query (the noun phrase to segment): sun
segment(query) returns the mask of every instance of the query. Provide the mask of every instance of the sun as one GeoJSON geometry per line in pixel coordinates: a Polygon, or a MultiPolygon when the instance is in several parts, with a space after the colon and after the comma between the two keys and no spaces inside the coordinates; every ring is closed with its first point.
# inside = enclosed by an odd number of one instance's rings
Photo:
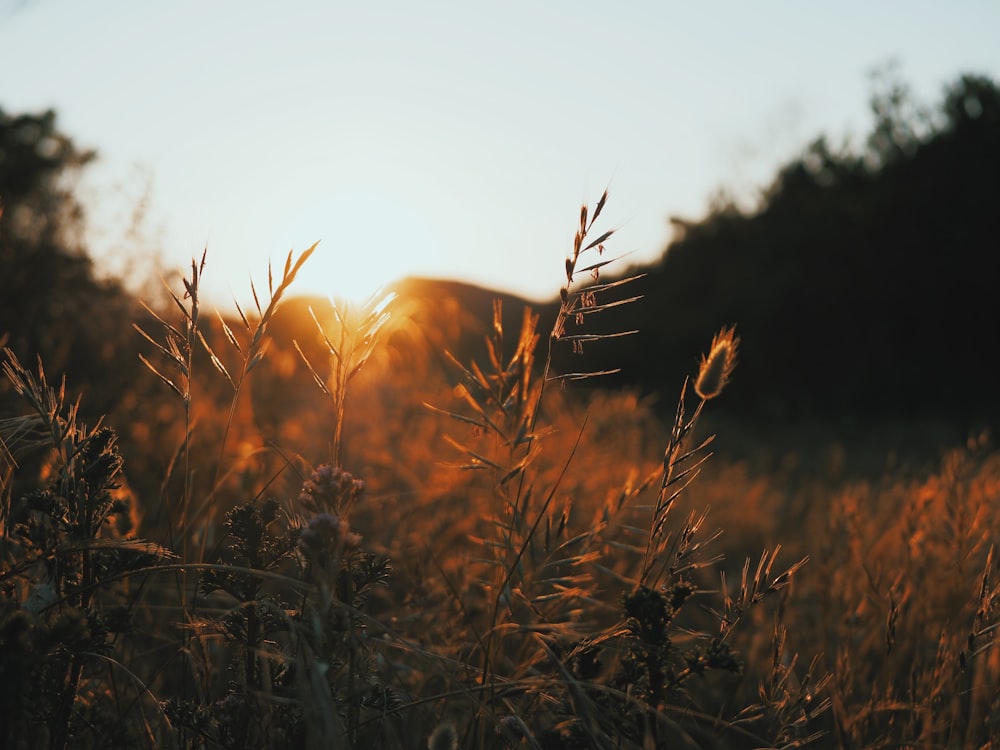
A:
{"type": "Polygon", "coordinates": [[[428,219],[411,203],[389,192],[369,187],[353,187],[324,193],[302,203],[278,218],[271,247],[293,249],[297,254],[319,240],[318,246],[294,284],[297,294],[339,297],[355,301],[362,301],[381,288],[408,275],[420,275],[423,269],[439,267],[443,252],[442,244],[428,219]]]}

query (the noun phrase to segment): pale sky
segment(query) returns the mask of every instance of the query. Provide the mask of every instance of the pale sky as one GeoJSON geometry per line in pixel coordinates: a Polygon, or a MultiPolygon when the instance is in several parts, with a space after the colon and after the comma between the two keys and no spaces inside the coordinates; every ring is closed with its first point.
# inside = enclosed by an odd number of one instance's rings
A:
{"type": "Polygon", "coordinates": [[[621,226],[609,249],[636,262],[658,258],[670,238],[668,216],[701,217],[714,190],[723,186],[748,196],[771,177],[776,166],[822,132],[836,141],[868,131],[869,71],[893,58],[921,101],[937,103],[943,86],[964,71],[1000,77],[1000,3],[995,0],[787,2],[590,2],[437,2],[262,2],[219,0],[0,0],[0,108],[11,114],[55,108],[62,131],[101,156],[83,184],[95,256],[123,259],[123,247],[142,261],[157,247],[168,265],[181,269],[208,247],[205,289],[217,305],[247,298],[249,277],[266,286],[266,267],[321,240],[295,289],[300,293],[362,297],[379,285],[408,274],[456,278],[541,299],[557,294],[581,203],[593,203],[609,184],[608,226],[621,226]],[[128,218],[148,190],[147,214],[138,237],[127,237],[128,218]]]}

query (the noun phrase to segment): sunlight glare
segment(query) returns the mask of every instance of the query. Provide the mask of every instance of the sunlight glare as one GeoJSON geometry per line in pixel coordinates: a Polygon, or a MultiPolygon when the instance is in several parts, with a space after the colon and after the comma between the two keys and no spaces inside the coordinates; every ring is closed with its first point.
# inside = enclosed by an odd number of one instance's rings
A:
{"type": "Polygon", "coordinates": [[[369,188],[354,188],[326,194],[290,213],[279,227],[271,246],[300,252],[319,240],[319,245],[295,285],[297,293],[341,297],[357,302],[363,301],[377,290],[408,275],[421,273],[420,269],[439,265],[442,251],[437,235],[415,207],[385,192],[369,188]]]}

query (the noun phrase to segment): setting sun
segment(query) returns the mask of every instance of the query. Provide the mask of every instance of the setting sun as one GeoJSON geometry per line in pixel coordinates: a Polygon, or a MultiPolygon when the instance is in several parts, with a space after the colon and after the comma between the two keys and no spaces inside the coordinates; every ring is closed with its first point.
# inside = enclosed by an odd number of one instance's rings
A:
{"type": "Polygon", "coordinates": [[[282,217],[276,217],[274,239],[266,243],[268,247],[301,250],[319,240],[319,245],[304,271],[308,287],[323,293],[356,301],[365,299],[376,290],[408,274],[415,265],[435,265],[442,252],[441,242],[427,221],[410,205],[389,193],[373,188],[347,188],[321,195],[318,199],[302,205],[282,217]]]}

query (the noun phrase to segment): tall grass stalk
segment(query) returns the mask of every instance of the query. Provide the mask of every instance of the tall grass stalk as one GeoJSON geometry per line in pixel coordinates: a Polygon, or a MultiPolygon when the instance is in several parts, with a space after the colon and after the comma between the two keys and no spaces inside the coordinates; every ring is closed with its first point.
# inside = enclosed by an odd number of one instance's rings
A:
{"type": "Polygon", "coordinates": [[[276,286],[272,266],[268,264],[268,301],[266,307],[262,307],[255,285],[250,281],[252,295],[257,314],[252,323],[239,304],[234,302],[247,340],[243,344],[220,314],[219,321],[227,340],[240,357],[240,366],[234,378],[201,333],[199,338],[217,370],[224,376],[233,389],[233,395],[220,447],[220,453],[213,487],[218,485],[224,462],[225,449],[244,385],[249,375],[265,357],[267,345],[266,335],[269,324],[276,313],[285,294],[294,281],[303,265],[315,251],[318,242],[303,251],[296,260],[291,250],[287,255],[280,279],[276,286]]]}
{"type": "Polygon", "coordinates": [[[381,332],[390,319],[389,307],[396,295],[376,291],[358,306],[347,300],[331,300],[335,331],[328,331],[326,325],[318,317],[314,309],[310,306],[310,314],[328,354],[329,372],[327,376],[321,375],[315,364],[307,357],[298,341],[294,342],[295,347],[319,389],[330,402],[333,408],[334,429],[329,448],[329,460],[332,466],[341,466],[341,449],[348,388],[352,380],[358,375],[373,353],[381,332]]]}
{"type": "MultiPolygon", "coordinates": [[[[175,506],[164,493],[160,506],[167,509],[167,528],[170,546],[175,547],[180,543],[182,559],[189,560],[188,548],[187,517],[192,496],[191,455],[190,445],[193,427],[192,412],[192,385],[194,373],[194,355],[200,334],[200,281],[207,258],[207,248],[200,261],[192,260],[190,278],[181,278],[185,291],[181,298],[164,282],[171,299],[179,310],[181,318],[180,328],[173,325],[147,305],[143,306],[161,328],[162,341],[158,340],[137,324],[133,324],[134,329],[167,359],[174,373],[165,372],[140,353],[139,358],[147,368],[181,400],[183,409],[184,435],[177,454],[183,462],[182,491],[175,513],[169,512],[175,506]]],[[[186,609],[186,594],[182,588],[182,602],[186,609]]],[[[165,494],[169,476],[164,481],[165,494]]]]}

